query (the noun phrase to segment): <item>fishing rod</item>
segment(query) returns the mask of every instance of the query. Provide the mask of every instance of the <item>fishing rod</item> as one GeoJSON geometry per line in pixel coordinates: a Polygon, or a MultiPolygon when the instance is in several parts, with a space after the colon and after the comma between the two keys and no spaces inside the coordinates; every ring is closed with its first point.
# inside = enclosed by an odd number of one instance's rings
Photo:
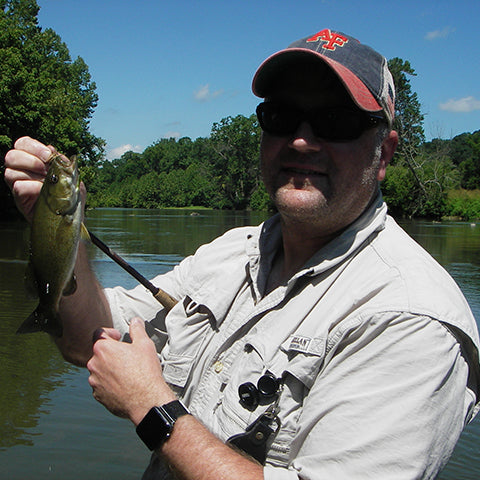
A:
{"type": "Polygon", "coordinates": [[[96,236],[89,231],[88,232],[91,242],[131,275],[141,284],[149,290],[157,301],[163,305],[168,311],[178,302],[163,290],[154,285],[121,257],[96,236]]]}

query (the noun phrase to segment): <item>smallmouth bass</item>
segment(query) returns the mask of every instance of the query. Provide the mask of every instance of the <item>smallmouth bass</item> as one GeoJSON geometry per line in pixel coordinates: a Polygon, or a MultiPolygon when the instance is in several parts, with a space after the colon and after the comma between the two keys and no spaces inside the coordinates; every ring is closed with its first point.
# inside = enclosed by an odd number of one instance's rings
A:
{"type": "Polygon", "coordinates": [[[74,294],[76,287],[74,269],[80,236],[85,235],[88,239],[88,234],[82,223],[82,209],[80,191],[80,182],[76,156],[70,159],[54,153],[49,160],[49,168],[35,207],[30,236],[30,254],[26,277],[27,289],[38,293],[39,303],[35,310],[18,329],[16,333],[27,333],[43,331],[60,338],[63,333],[62,322],[58,313],[60,300],[63,295],[74,294]]]}

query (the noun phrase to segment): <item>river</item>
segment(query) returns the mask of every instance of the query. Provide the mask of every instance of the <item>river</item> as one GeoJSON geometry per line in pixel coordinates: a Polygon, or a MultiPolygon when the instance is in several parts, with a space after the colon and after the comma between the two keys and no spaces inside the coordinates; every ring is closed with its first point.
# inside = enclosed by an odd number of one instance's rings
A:
{"type": "MultiPolygon", "coordinates": [[[[0,336],[0,479],[17,480],[67,479],[71,480],[91,478],[114,479],[139,479],[148,461],[149,453],[136,435],[130,423],[115,417],[92,399],[86,371],[65,363],[45,334],[15,335],[16,329],[34,308],[37,302],[26,297],[23,282],[28,246],[28,228],[21,222],[0,224],[0,336]]],[[[259,223],[266,218],[264,213],[172,210],[100,209],[88,212],[87,227],[148,278],[169,270],[185,256],[194,252],[198,246],[211,240],[231,227],[259,223]]],[[[463,290],[476,318],[480,320],[480,225],[463,222],[440,223],[409,221],[401,225],[448,270],[463,290]]],[[[450,462],[439,478],[443,480],[474,480],[480,478],[480,418],[476,418],[465,430],[450,462]]],[[[137,282],[97,249],[91,245],[90,254],[93,267],[104,286],[122,285],[133,288],[137,282]]]]}

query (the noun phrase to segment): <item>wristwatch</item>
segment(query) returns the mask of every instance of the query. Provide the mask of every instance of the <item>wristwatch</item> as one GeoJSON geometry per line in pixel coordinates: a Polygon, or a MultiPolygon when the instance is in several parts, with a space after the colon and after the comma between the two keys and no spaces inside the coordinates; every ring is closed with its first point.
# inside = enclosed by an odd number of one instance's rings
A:
{"type": "Polygon", "coordinates": [[[170,437],[176,420],[183,415],[190,414],[189,411],[179,400],[175,400],[162,406],[156,406],[151,409],[137,426],[136,429],[137,434],[150,450],[154,450],[162,446],[165,441],[170,437]]]}

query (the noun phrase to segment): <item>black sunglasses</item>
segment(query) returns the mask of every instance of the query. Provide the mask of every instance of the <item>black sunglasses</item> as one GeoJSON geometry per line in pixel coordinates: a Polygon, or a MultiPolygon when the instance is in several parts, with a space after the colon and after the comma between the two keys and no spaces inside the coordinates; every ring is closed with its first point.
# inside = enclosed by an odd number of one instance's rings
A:
{"type": "Polygon", "coordinates": [[[269,134],[277,136],[286,136],[295,133],[301,123],[306,120],[310,125],[315,136],[330,141],[340,142],[353,140],[359,138],[364,131],[386,121],[381,115],[370,114],[361,110],[345,107],[335,107],[319,108],[306,111],[279,103],[267,101],[259,104],[256,110],[258,120],[262,129],[269,134]]]}

